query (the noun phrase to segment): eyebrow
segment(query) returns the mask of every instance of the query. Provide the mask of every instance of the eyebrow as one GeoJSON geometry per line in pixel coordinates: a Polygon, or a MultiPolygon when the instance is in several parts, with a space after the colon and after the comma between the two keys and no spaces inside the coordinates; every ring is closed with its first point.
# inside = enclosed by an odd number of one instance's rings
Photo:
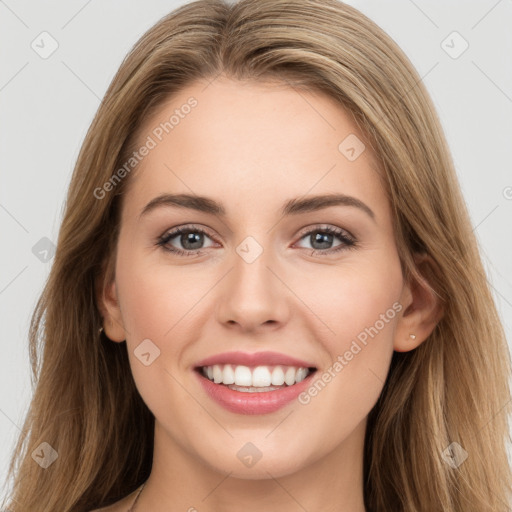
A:
{"type": "MultiPolygon", "coordinates": [[[[281,212],[283,216],[308,213],[334,206],[344,206],[355,207],[365,212],[371,219],[375,220],[375,214],[370,207],[360,200],[354,197],[342,194],[326,194],[292,199],[288,200],[283,206],[281,212]]],[[[194,210],[222,217],[226,217],[226,210],[223,205],[211,198],[201,196],[185,194],[163,194],[151,200],[142,210],[139,216],[139,219],[154,210],[160,207],[176,207],[194,210]]]]}

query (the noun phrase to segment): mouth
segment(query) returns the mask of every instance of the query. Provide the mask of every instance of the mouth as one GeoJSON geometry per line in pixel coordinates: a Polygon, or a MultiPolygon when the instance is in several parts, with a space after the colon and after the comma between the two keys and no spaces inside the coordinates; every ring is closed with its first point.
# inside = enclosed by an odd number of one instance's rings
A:
{"type": "Polygon", "coordinates": [[[317,371],[316,367],[297,367],[280,365],[272,366],[259,366],[253,367],[229,364],[216,364],[209,366],[194,367],[194,372],[198,377],[199,382],[207,397],[220,406],[232,413],[246,415],[260,415],[274,412],[294,402],[313,382],[313,378],[317,371]]]}
{"type": "Polygon", "coordinates": [[[217,354],[197,362],[192,368],[206,397],[216,404],[233,413],[246,415],[265,414],[273,412],[295,401],[312,383],[314,377],[317,373],[317,368],[312,362],[283,353],[264,351],[253,353],[238,351],[232,351],[217,354]]]}
{"type": "Polygon", "coordinates": [[[244,393],[262,393],[273,392],[294,386],[309,378],[317,371],[317,367],[309,367],[282,365],[268,365],[250,366],[231,364],[214,364],[214,365],[194,367],[194,371],[198,373],[202,378],[207,380],[214,384],[228,388],[233,391],[244,393]]]}

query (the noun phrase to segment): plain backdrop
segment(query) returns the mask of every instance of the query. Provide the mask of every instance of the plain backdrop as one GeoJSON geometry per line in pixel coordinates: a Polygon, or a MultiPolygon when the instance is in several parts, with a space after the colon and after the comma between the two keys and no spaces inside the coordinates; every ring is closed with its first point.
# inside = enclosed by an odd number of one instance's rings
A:
{"type": "MultiPolygon", "coordinates": [[[[65,195],[80,146],[99,103],[124,56],[144,32],[163,16],[186,1],[56,0],[44,1],[0,0],[0,144],[1,159],[0,222],[2,241],[0,256],[0,316],[1,339],[0,376],[0,474],[4,482],[9,457],[32,395],[27,338],[30,316],[52,264],[52,247],[57,238],[65,195]]],[[[448,140],[493,292],[510,344],[512,337],[512,52],[512,0],[451,1],[401,0],[353,0],[348,3],[358,8],[390,34],[406,53],[419,72],[436,105],[448,140]]]]}

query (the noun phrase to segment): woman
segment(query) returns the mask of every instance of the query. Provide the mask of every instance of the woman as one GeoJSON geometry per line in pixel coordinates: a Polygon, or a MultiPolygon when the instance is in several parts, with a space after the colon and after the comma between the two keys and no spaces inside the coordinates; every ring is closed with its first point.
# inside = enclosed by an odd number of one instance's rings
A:
{"type": "Polygon", "coordinates": [[[233,5],[213,0],[199,0],[173,11],[145,34],[124,61],[107,92],[83,144],[72,179],[52,271],[33,317],[30,338],[37,388],[11,466],[15,486],[8,508],[17,511],[273,510],[420,511],[480,512],[508,510],[512,476],[506,453],[510,411],[510,357],[439,120],[418,75],[397,45],[362,13],[335,0],[244,0],[233,5]]]}

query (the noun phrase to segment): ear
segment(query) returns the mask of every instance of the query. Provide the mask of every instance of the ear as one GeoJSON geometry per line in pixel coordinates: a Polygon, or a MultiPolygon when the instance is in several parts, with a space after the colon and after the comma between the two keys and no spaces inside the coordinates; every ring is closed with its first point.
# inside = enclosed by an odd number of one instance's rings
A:
{"type": "Polygon", "coordinates": [[[400,301],[403,307],[403,312],[397,323],[395,331],[394,350],[398,352],[406,352],[416,348],[427,339],[444,314],[440,298],[431,287],[426,277],[433,275],[432,271],[435,267],[435,263],[429,254],[414,254],[414,260],[417,268],[422,277],[418,280],[413,278],[413,282],[405,283],[400,301]],[[411,338],[411,333],[416,338],[411,338]]]}
{"type": "Polygon", "coordinates": [[[113,269],[114,262],[109,261],[103,271],[97,282],[96,291],[97,304],[103,319],[103,327],[105,335],[112,341],[117,342],[122,342],[126,340],[125,330],[118,298],[115,279],[115,273],[113,269]]]}

